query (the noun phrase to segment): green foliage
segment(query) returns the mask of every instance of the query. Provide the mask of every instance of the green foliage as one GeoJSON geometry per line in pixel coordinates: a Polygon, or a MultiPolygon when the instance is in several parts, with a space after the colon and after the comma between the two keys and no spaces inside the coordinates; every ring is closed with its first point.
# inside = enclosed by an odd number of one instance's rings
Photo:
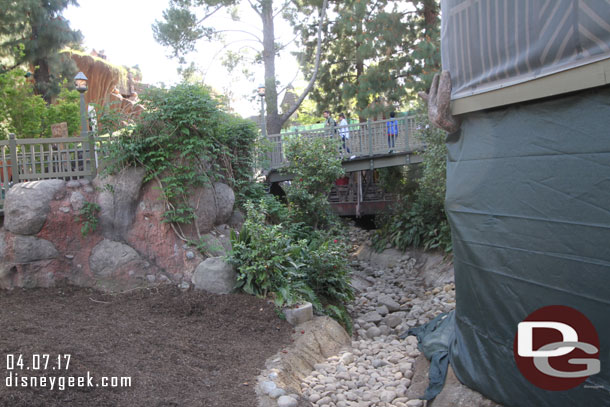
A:
{"type": "Polygon", "coordinates": [[[268,202],[246,203],[247,214],[246,220],[239,234],[233,233],[231,237],[233,248],[228,260],[238,268],[237,287],[250,294],[261,296],[272,295],[277,307],[296,305],[305,301],[311,302],[316,312],[330,315],[351,330],[351,321],[344,305],[354,298],[349,278],[349,270],[347,266],[347,248],[338,230],[316,230],[305,224],[289,219],[290,213],[285,207],[282,214],[272,214],[268,202]],[[282,220],[283,223],[270,223],[269,219],[282,220]]]}
{"type": "Polygon", "coordinates": [[[68,90],[65,86],[60,92],[53,104],[47,106],[45,117],[45,125],[43,131],[43,136],[52,137],[51,128],[51,124],[66,122],[68,126],[68,134],[73,135],[78,134],[80,127],[80,96],[77,90],[68,90]]]}
{"type": "MultiPolygon", "coordinates": [[[[306,18],[305,14],[298,17],[298,1],[260,0],[248,1],[232,0],[181,0],[170,2],[169,8],[163,11],[162,18],[153,24],[153,34],[156,41],[172,50],[173,56],[183,64],[187,63],[187,56],[195,51],[197,41],[225,41],[225,32],[239,33],[240,39],[225,42],[222,52],[211,57],[220,57],[229,74],[238,72],[247,79],[253,79],[252,67],[262,63],[267,73],[264,82],[265,88],[267,134],[277,134],[290,118],[287,109],[280,113],[280,98],[278,90],[281,86],[276,77],[275,58],[283,53],[292,40],[283,43],[275,36],[274,27],[280,18],[292,21],[296,18],[306,18]],[[232,21],[230,26],[215,24],[214,19],[221,16],[232,21]],[[253,9],[258,17],[258,24],[248,15],[238,12],[245,7],[251,13],[253,9]]],[[[326,9],[327,0],[316,2],[315,10],[320,10],[322,3],[326,9]]],[[[187,68],[183,71],[188,78],[194,69],[187,68]]],[[[320,13],[308,13],[316,15],[310,19],[319,19],[320,13]]]]}
{"type": "Polygon", "coordinates": [[[238,268],[238,287],[248,293],[263,296],[272,295],[277,306],[292,305],[305,301],[311,302],[317,312],[330,315],[351,331],[351,321],[344,305],[353,299],[353,294],[349,281],[349,270],[347,266],[347,249],[335,216],[331,211],[327,198],[334,181],[344,174],[338,157],[339,141],[333,138],[295,138],[288,139],[285,145],[285,153],[290,165],[284,170],[294,175],[289,186],[285,187],[288,206],[284,205],[271,195],[260,196],[255,202],[246,203],[247,213],[246,220],[239,235],[232,234],[233,250],[228,260],[238,268]]]}
{"type": "Polygon", "coordinates": [[[415,171],[409,171],[405,177],[389,178],[386,182],[399,186],[398,190],[402,195],[401,200],[391,213],[381,218],[381,225],[374,237],[374,247],[378,250],[382,250],[389,244],[400,249],[404,250],[408,247],[422,247],[426,249],[441,249],[448,253],[452,250],[451,231],[444,208],[444,202],[446,187],[446,158],[445,133],[433,127],[425,119],[417,128],[426,145],[426,149],[423,153],[423,161],[420,168],[415,171]]]}
{"type": "MultiPolygon", "coordinates": [[[[217,100],[208,88],[193,84],[181,84],[169,89],[152,89],[142,96],[142,102],[146,109],[137,123],[126,131],[119,132],[116,142],[110,146],[110,161],[115,163],[107,168],[110,173],[126,166],[142,166],[147,170],[145,181],[154,180],[160,185],[168,206],[163,219],[176,225],[193,223],[196,216],[188,201],[188,194],[194,188],[207,186],[216,181],[222,181],[235,188],[238,195],[243,194],[251,178],[255,143],[257,132],[255,124],[223,112],[217,100]]],[[[120,116],[111,110],[105,110],[99,120],[102,131],[111,131],[121,124],[120,116]]]]}
{"type": "Polygon", "coordinates": [[[38,137],[42,132],[42,128],[45,112],[46,103],[40,96],[34,95],[33,88],[26,81],[24,71],[17,69],[0,75],[0,124],[2,131],[3,138],[8,139],[8,133],[14,133],[19,137],[25,138],[38,137]]]}
{"type": "Polygon", "coordinates": [[[285,145],[285,155],[290,164],[282,170],[294,175],[290,185],[285,188],[289,205],[297,221],[304,222],[316,229],[327,225],[332,222],[333,216],[327,198],[335,180],[345,175],[337,153],[340,146],[338,138],[327,138],[323,137],[307,138],[297,136],[287,139],[285,145]]]}
{"type": "Polygon", "coordinates": [[[48,104],[60,93],[63,81],[67,79],[71,81],[76,71],[76,66],[72,60],[58,52],[67,46],[81,41],[82,37],[81,33],[71,29],[67,20],[60,15],[69,4],[76,5],[76,0],[53,0],[49,1],[35,0],[22,0],[18,1],[0,0],[0,56],[10,61],[6,66],[0,66],[0,73],[12,70],[19,66],[28,64],[34,67],[35,93],[43,97],[48,104]]]}
{"type": "Polygon", "coordinates": [[[51,137],[51,125],[56,123],[67,122],[69,135],[77,133],[80,126],[79,111],[79,95],[77,91],[73,91],[63,88],[53,104],[47,105],[41,96],[35,94],[33,85],[26,80],[26,72],[20,69],[15,69],[0,75],[0,137],[7,139],[9,133],[14,133],[20,138],[34,138],[42,136],[51,137]]]}
{"type": "MultiPolygon", "coordinates": [[[[414,0],[405,8],[406,2],[394,0],[382,0],[373,2],[356,0],[335,0],[330,2],[332,9],[323,31],[323,47],[317,85],[310,95],[319,108],[318,114],[325,109],[355,113],[362,118],[369,118],[384,113],[388,113],[404,102],[406,96],[414,96],[417,90],[427,90],[434,74],[440,69],[440,8],[437,0],[414,0]]],[[[302,49],[301,62],[307,77],[312,76],[317,36],[315,26],[305,19],[294,19],[293,23],[301,35],[302,49]]],[[[299,1],[299,10],[304,14],[310,14],[317,5],[315,1],[299,1]]]]}
{"type": "Polygon", "coordinates": [[[98,218],[98,214],[101,208],[98,204],[91,202],[84,202],[83,206],[79,212],[78,221],[82,223],[81,230],[81,234],[86,237],[89,233],[93,233],[97,228],[99,219],[98,218]]]}

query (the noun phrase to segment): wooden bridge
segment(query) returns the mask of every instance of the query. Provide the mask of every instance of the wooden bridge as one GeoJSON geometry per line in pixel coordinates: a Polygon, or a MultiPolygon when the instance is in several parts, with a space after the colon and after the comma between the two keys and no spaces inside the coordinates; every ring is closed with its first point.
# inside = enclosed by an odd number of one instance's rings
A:
{"type": "Polygon", "coordinates": [[[338,214],[348,216],[356,216],[379,213],[389,204],[395,201],[396,197],[385,192],[379,185],[374,169],[419,163],[423,160],[419,153],[426,147],[419,134],[415,115],[399,118],[376,121],[369,121],[361,123],[307,131],[282,133],[268,136],[273,148],[268,158],[270,164],[266,178],[272,185],[292,178],[291,174],[277,171],[288,164],[284,155],[283,142],[286,138],[298,136],[310,138],[319,137],[340,137],[346,130],[349,135],[345,142],[346,150],[336,154],[342,155],[342,165],[346,173],[346,177],[337,181],[329,196],[330,203],[338,214]],[[397,129],[393,149],[388,143],[388,123],[396,121],[397,129]]]}

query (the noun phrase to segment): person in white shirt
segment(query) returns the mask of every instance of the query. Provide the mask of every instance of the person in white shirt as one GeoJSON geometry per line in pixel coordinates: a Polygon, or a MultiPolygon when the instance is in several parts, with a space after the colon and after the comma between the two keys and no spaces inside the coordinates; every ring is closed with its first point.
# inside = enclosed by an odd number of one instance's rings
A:
{"type": "MultiPolygon", "coordinates": [[[[339,129],[339,134],[341,135],[343,150],[347,151],[348,155],[349,154],[351,153],[349,147],[346,146],[346,140],[349,140],[349,130],[348,123],[347,121],[344,113],[340,113],[339,118],[340,118],[339,129]]],[[[351,159],[355,158],[355,154],[349,157],[351,159]]]]}

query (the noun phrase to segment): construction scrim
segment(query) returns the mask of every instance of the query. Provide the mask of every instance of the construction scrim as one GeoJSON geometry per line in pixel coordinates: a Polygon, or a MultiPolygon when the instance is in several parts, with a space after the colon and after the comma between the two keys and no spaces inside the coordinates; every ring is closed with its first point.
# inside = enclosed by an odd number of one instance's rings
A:
{"type": "Polygon", "coordinates": [[[446,208],[452,226],[456,288],[455,336],[450,349],[450,363],[461,382],[506,406],[610,406],[610,322],[610,88],[598,89],[536,103],[527,103],[494,110],[465,115],[461,131],[449,139],[446,208]],[[547,305],[565,305],[580,311],[594,324],[601,342],[601,373],[589,377],[583,385],[571,390],[554,392],[539,389],[525,379],[517,367],[512,351],[518,323],[534,311],[547,305]]]}
{"type": "Polygon", "coordinates": [[[456,99],[512,85],[598,61],[610,57],[610,6],[606,1],[546,0],[442,0],[442,26],[441,33],[443,69],[452,72],[453,98],[456,99]]]}
{"type": "MultiPolygon", "coordinates": [[[[489,109],[462,114],[461,130],[447,137],[448,152],[446,208],[452,229],[457,303],[448,351],[450,364],[461,382],[507,407],[610,406],[610,233],[610,86],[598,86],[591,89],[489,109]],[[585,315],[598,332],[600,371],[570,389],[545,390],[531,383],[518,368],[515,355],[518,324],[536,310],[551,305],[570,307],[585,315]]],[[[522,82],[610,58],[610,6],[607,1],[535,0],[442,0],[442,69],[451,72],[454,100],[522,82]]],[[[583,369],[582,360],[573,359],[574,363],[563,370],[573,372],[583,369]]],[[[562,333],[557,332],[556,342],[563,342],[562,333]]]]}

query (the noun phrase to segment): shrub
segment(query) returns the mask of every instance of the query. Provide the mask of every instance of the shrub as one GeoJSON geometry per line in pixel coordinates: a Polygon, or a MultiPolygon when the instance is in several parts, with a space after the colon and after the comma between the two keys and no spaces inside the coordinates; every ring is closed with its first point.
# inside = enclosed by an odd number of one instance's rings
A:
{"type": "Polygon", "coordinates": [[[18,138],[34,138],[42,136],[51,137],[51,125],[56,123],[67,122],[69,135],[77,133],[80,127],[80,120],[79,115],[80,109],[78,92],[74,90],[68,90],[65,86],[52,105],[47,105],[42,97],[34,94],[34,85],[26,81],[26,72],[20,69],[16,69],[0,75],[0,137],[7,139],[9,133],[15,133],[18,138]]]}
{"type": "Polygon", "coordinates": [[[431,126],[427,119],[423,119],[418,127],[419,133],[426,144],[426,149],[423,153],[423,162],[419,168],[410,167],[403,174],[398,174],[394,171],[386,171],[382,177],[387,188],[401,194],[401,198],[398,204],[389,213],[381,217],[380,226],[373,238],[374,248],[381,251],[389,244],[404,251],[409,247],[422,247],[426,249],[441,249],[448,253],[452,250],[451,231],[444,208],[444,202],[446,187],[446,157],[445,132],[431,126]]]}
{"type": "Polygon", "coordinates": [[[335,218],[327,199],[335,180],[343,176],[344,172],[337,154],[339,150],[339,138],[306,138],[297,136],[287,140],[285,144],[285,153],[289,164],[283,171],[294,175],[290,184],[286,189],[286,196],[295,219],[311,226],[315,229],[331,224],[335,218]]]}
{"type": "Polygon", "coordinates": [[[351,320],[345,306],[353,297],[347,262],[347,250],[341,230],[327,200],[327,196],[335,180],[343,174],[340,160],[337,156],[338,140],[321,138],[317,139],[293,138],[286,143],[286,156],[290,163],[285,170],[295,176],[286,190],[288,205],[284,207],[275,197],[267,196],[254,203],[248,203],[246,220],[239,235],[232,234],[233,250],[228,260],[238,268],[238,288],[252,294],[263,296],[271,295],[278,307],[306,301],[311,302],[316,312],[326,314],[338,320],[351,332],[351,320]]]}
{"type": "Polygon", "coordinates": [[[94,233],[97,228],[99,222],[98,215],[101,208],[99,205],[93,202],[84,202],[83,206],[80,210],[77,219],[78,221],[82,222],[81,231],[82,236],[86,236],[90,233],[94,233]]]}
{"type": "MultiPolygon", "coordinates": [[[[141,96],[145,110],[138,121],[127,131],[120,132],[117,140],[110,148],[110,161],[114,163],[107,169],[111,173],[125,166],[140,166],[146,169],[145,181],[156,180],[162,191],[168,208],[164,215],[164,221],[173,223],[179,235],[186,240],[180,229],[180,224],[192,224],[196,216],[188,203],[188,193],[194,188],[208,185],[212,182],[223,181],[236,189],[238,195],[251,176],[254,147],[257,132],[254,123],[232,116],[222,111],[216,97],[208,88],[193,84],[181,84],[169,89],[152,89],[141,96]]],[[[99,119],[103,129],[115,129],[120,122],[120,116],[110,110],[99,119]]]]}
{"type": "Polygon", "coordinates": [[[329,231],[315,230],[306,224],[297,222],[272,224],[267,221],[270,217],[267,205],[262,201],[258,203],[246,203],[247,217],[239,235],[233,232],[231,237],[233,249],[227,260],[238,269],[237,288],[251,294],[261,296],[272,296],[277,307],[290,306],[305,301],[311,302],[316,312],[330,315],[351,330],[351,321],[344,305],[354,298],[349,278],[349,270],[347,266],[347,248],[342,238],[332,234],[337,230],[329,231]]]}

